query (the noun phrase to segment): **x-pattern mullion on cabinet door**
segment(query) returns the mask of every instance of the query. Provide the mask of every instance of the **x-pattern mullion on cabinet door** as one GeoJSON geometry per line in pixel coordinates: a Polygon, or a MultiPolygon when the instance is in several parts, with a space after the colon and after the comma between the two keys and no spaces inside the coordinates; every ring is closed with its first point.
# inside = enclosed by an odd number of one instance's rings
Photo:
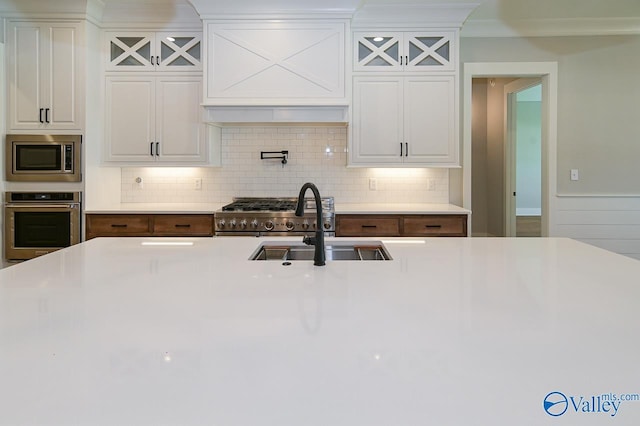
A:
{"type": "Polygon", "coordinates": [[[441,37],[440,40],[430,46],[421,41],[419,37],[410,37],[409,43],[414,45],[418,49],[423,52],[415,56],[410,56],[408,65],[413,66],[419,65],[421,62],[430,57],[439,64],[444,66],[450,64],[450,58],[446,58],[437,52],[441,48],[451,41],[446,37],[441,37]]]}
{"type": "Polygon", "coordinates": [[[387,51],[392,48],[399,43],[398,39],[394,37],[390,37],[388,41],[380,45],[375,45],[367,36],[358,41],[372,52],[366,56],[358,61],[365,66],[372,61],[376,59],[380,59],[392,66],[398,64],[398,58],[395,58],[388,54],[387,51]]]}
{"type": "MultiPolygon", "coordinates": [[[[139,62],[143,66],[150,65],[150,58],[146,58],[137,52],[151,42],[147,37],[142,37],[139,41],[134,44],[130,46],[124,42],[118,37],[116,37],[110,42],[124,51],[121,54],[115,58],[112,58],[111,62],[117,65],[129,58],[132,58],[139,62]]],[[[151,51],[151,45],[148,50],[151,51]]],[[[131,38],[130,36],[125,38],[131,38]]]]}
{"type": "Polygon", "coordinates": [[[188,62],[192,65],[195,66],[200,63],[200,59],[193,56],[188,52],[201,41],[196,37],[191,37],[191,40],[182,46],[168,39],[164,39],[160,42],[165,45],[174,52],[165,57],[163,56],[161,59],[160,65],[167,67],[172,65],[175,61],[181,58],[188,62]]]}

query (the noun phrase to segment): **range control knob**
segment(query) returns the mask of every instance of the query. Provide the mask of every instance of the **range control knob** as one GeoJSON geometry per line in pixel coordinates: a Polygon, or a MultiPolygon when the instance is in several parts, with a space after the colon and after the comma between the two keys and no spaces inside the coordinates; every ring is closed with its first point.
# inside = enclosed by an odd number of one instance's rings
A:
{"type": "Polygon", "coordinates": [[[220,229],[224,229],[226,225],[226,223],[224,219],[222,219],[218,221],[218,226],[220,229]]]}
{"type": "Polygon", "coordinates": [[[253,219],[250,223],[251,228],[256,229],[257,229],[258,225],[258,223],[257,219],[253,219]]]}
{"type": "Polygon", "coordinates": [[[270,231],[274,229],[274,224],[272,220],[266,220],[264,224],[264,228],[268,231],[270,231]]]}
{"type": "Polygon", "coordinates": [[[285,224],[285,226],[288,231],[292,231],[294,229],[295,225],[292,221],[287,221],[285,224]]]}
{"type": "Polygon", "coordinates": [[[304,230],[308,230],[310,226],[309,221],[305,219],[302,223],[301,225],[304,230]]]}
{"type": "Polygon", "coordinates": [[[324,222],[324,229],[331,229],[331,223],[329,222],[324,222]]]}
{"type": "Polygon", "coordinates": [[[242,229],[246,229],[247,227],[247,221],[244,219],[243,218],[240,222],[240,228],[242,229]]]}
{"type": "Polygon", "coordinates": [[[230,228],[235,229],[236,227],[236,219],[234,218],[230,220],[229,223],[230,228]]]}

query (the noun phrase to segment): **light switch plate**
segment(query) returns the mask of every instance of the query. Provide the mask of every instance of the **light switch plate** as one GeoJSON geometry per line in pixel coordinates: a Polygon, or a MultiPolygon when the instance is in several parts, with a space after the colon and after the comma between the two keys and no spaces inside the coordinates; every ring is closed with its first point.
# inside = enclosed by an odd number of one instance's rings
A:
{"type": "Polygon", "coordinates": [[[571,181],[578,181],[579,179],[579,174],[578,169],[571,169],[570,172],[570,177],[571,181]]]}
{"type": "Polygon", "coordinates": [[[369,178],[369,190],[374,191],[378,190],[377,189],[377,179],[375,178],[369,178]]]}

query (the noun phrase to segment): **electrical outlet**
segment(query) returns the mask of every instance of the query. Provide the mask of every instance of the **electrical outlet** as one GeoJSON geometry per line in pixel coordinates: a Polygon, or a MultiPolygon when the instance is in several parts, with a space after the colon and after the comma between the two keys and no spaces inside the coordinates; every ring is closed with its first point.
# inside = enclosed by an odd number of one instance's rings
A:
{"type": "Polygon", "coordinates": [[[378,190],[377,189],[377,179],[375,178],[369,178],[369,190],[374,191],[378,190]]]}
{"type": "Polygon", "coordinates": [[[197,190],[202,190],[202,178],[195,178],[194,183],[194,189],[197,190]]]}
{"type": "Polygon", "coordinates": [[[436,189],[436,183],[435,179],[429,178],[427,180],[427,190],[430,191],[435,191],[436,189]]]}
{"type": "Polygon", "coordinates": [[[135,179],[136,187],[137,188],[142,190],[144,185],[142,177],[138,177],[135,179]]]}

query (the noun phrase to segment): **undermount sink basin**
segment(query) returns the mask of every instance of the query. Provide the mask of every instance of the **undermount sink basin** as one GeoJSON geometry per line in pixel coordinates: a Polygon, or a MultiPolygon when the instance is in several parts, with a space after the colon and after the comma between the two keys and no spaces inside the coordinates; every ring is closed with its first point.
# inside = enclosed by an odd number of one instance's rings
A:
{"type": "MultiPolygon", "coordinates": [[[[377,241],[370,241],[372,242],[342,243],[335,242],[325,245],[326,261],[341,261],[345,260],[352,261],[375,260],[391,260],[391,257],[381,242],[377,241]]],[[[250,260],[303,261],[313,261],[315,247],[299,243],[284,243],[268,242],[260,245],[255,252],[251,255],[250,260]]]]}

